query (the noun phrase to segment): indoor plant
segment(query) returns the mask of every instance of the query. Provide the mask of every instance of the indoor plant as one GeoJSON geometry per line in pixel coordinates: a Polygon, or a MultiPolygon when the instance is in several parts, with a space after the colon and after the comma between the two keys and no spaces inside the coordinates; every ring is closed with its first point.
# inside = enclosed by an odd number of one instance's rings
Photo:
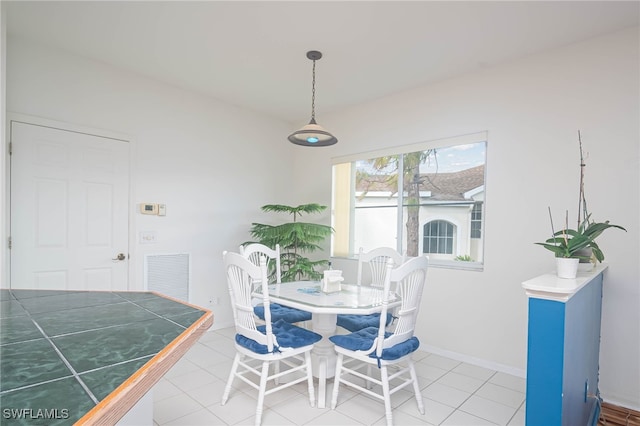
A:
{"type": "MultiPolygon", "coordinates": [[[[609,221],[601,222],[595,222],[589,221],[589,214],[576,230],[566,227],[554,233],[552,218],[551,221],[553,236],[543,243],[535,243],[543,246],[551,251],[555,253],[556,257],[565,258],[572,258],[589,260],[592,254],[595,259],[600,262],[604,259],[604,254],[597,244],[596,239],[605,230],[609,228],[618,228],[626,231],[626,229],[618,225],[610,224],[609,221]],[[590,249],[592,252],[586,251],[583,249],[590,249]]],[[[549,208],[550,219],[551,217],[551,212],[549,208]]]]}
{"type": "Polygon", "coordinates": [[[604,222],[596,222],[591,219],[591,215],[588,211],[584,190],[584,170],[585,166],[580,131],[578,131],[578,136],[580,155],[580,172],[578,216],[577,229],[570,229],[568,223],[568,211],[565,218],[565,228],[555,232],[550,207],[549,213],[552,231],[552,236],[543,243],[534,243],[541,245],[554,253],[558,261],[558,276],[565,278],[575,278],[579,262],[603,262],[604,254],[596,242],[597,238],[607,229],[611,228],[626,229],[618,225],[611,224],[608,220],[604,222]],[[560,265],[567,262],[572,264],[570,273],[563,270],[567,265],[560,265]],[[569,261],[565,261],[561,259],[572,259],[569,261]]]}
{"type": "Polygon", "coordinates": [[[273,204],[265,205],[260,208],[265,212],[273,212],[286,213],[293,216],[293,220],[277,225],[272,225],[257,223],[253,223],[250,232],[252,237],[258,242],[273,248],[276,244],[280,245],[281,253],[282,281],[286,282],[305,279],[318,280],[322,277],[322,272],[317,271],[316,268],[329,265],[328,260],[319,260],[313,261],[303,255],[322,249],[319,244],[332,234],[333,229],[327,225],[301,222],[297,220],[300,215],[319,213],[325,210],[326,206],[313,203],[296,206],[273,204]]]}

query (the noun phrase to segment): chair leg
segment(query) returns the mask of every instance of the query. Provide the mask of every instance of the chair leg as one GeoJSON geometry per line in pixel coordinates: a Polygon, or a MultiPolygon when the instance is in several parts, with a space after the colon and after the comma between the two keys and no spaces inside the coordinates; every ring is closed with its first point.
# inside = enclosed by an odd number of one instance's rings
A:
{"type": "Polygon", "coordinates": [[[240,354],[236,353],[228,379],[222,396],[221,405],[225,405],[230,393],[231,387],[236,374],[240,359],[240,354]]]}
{"type": "Polygon", "coordinates": [[[420,414],[424,415],[425,413],[424,403],[423,402],[421,392],[417,378],[413,361],[410,358],[409,362],[410,374],[413,381],[413,385],[416,401],[420,414]]]}
{"type": "MultiPolygon", "coordinates": [[[[274,364],[274,372],[276,375],[280,373],[280,365],[279,361],[275,361],[274,364]]],[[[276,386],[279,385],[280,382],[279,377],[274,378],[274,382],[276,386]]]]}
{"type": "Polygon", "coordinates": [[[260,426],[263,409],[265,395],[268,375],[269,369],[269,362],[265,360],[262,364],[261,374],[259,387],[259,391],[256,410],[255,421],[255,426],[260,426]]]}
{"type": "MultiPolygon", "coordinates": [[[[373,365],[369,364],[367,366],[367,376],[370,377],[372,376],[372,366],[373,365]]],[[[367,380],[365,380],[365,387],[368,389],[372,389],[373,385],[371,381],[367,380]]]]}
{"type": "Polygon", "coordinates": [[[315,407],[315,397],[313,377],[312,373],[312,369],[311,356],[309,350],[305,354],[306,371],[307,375],[308,389],[310,404],[311,408],[315,407]]]}
{"type": "Polygon", "coordinates": [[[333,391],[332,394],[331,409],[335,409],[337,405],[337,401],[338,397],[340,383],[341,373],[343,361],[343,353],[338,353],[336,365],[336,369],[334,379],[333,391]]]}
{"type": "Polygon", "coordinates": [[[385,409],[385,414],[387,422],[387,426],[393,426],[392,415],[392,411],[390,397],[390,392],[387,367],[388,366],[384,365],[381,368],[381,378],[383,395],[384,399],[385,409]]]}

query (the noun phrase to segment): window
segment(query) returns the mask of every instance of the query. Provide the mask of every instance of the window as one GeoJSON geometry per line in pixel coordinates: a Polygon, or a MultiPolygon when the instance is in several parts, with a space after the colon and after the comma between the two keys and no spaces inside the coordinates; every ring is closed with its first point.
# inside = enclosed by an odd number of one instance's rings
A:
{"type": "Polygon", "coordinates": [[[470,237],[476,239],[481,238],[482,220],[482,202],[475,202],[471,214],[471,232],[470,237]]]}
{"type": "Polygon", "coordinates": [[[365,154],[334,159],[333,173],[332,224],[335,232],[332,238],[332,257],[353,257],[362,246],[365,251],[380,246],[390,246],[410,257],[428,253],[432,265],[479,269],[482,265],[483,253],[483,229],[486,162],[486,133],[476,134],[402,147],[365,154]]]}
{"type": "Polygon", "coordinates": [[[424,225],[424,234],[423,253],[428,254],[436,253],[439,254],[453,254],[454,230],[454,225],[448,222],[441,220],[435,220],[424,225]]]}

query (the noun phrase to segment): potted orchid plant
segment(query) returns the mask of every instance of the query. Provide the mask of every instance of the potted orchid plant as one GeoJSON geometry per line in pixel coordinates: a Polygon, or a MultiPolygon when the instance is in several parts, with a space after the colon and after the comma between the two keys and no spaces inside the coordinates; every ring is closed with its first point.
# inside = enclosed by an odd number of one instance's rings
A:
{"type": "MultiPolygon", "coordinates": [[[[601,222],[594,222],[589,220],[590,216],[588,215],[575,230],[567,227],[558,231],[554,231],[553,226],[553,222],[551,219],[552,233],[552,237],[541,243],[535,243],[541,245],[554,253],[557,259],[558,265],[558,276],[561,278],[575,278],[579,262],[595,260],[601,263],[604,259],[604,254],[596,242],[596,238],[605,230],[611,228],[617,228],[627,231],[623,227],[609,223],[609,221],[601,222]]],[[[549,213],[551,218],[551,212],[549,208],[549,213]]]]}
{"type": "Polygon", "coordinates": [[[603,262],[604,254],[596,242],[597,238],[607,229],[616,228],[626,231],[622,226],[611,224],[608,220],[604,222],[596,222],[591,219],[591,215],[588,211],[584,191],[584,159],[580,131],[578,131],[578,137],[581,161],[580,165],[581,169],[577,229],[569,228],[567,211],[565,219],[565,228],[555,231],[550,207],[549,212],[551,224],[552,236],[544,242],[538,244],[553,252],[557,260],[558,276],[562,278],[576,278],[577,271],[579,262],[603,262]]]}

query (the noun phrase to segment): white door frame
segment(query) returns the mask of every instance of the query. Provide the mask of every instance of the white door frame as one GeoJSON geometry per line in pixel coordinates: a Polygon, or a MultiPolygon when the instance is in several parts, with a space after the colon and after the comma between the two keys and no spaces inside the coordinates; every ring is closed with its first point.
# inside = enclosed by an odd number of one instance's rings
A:
{"type": "Polygon", "coordinates": [[[134,169],[136,146],[134,139],[129,135],[112,131],[79,125],[13,112],[8,112],[6,122],[5,148],[6,156],[5,173],[6,209],[2,212],[6,226],[3,230],[4,237],[2,242],[5,262],[3,266],[4,271],[0,288],[9,288],[11,274],[10,269],[10,250],[8,250],[8,240],[11,230],[11,209],[10,198],[11,178],[10,157],[8,153],[8,145],[11,140],[11,122],[18,122],[55,128],[62,130],[127,141],[130,145],[129,154],[129,200],[129,210],[127,215],[129,224],[128,244],[129,248],[129,260],[127,264],[128,289],[133,290],[139,289],[135,282],[135,275],[133,266],[137,262],[135,238],[136,233],[133,228],[135,224],[134,208],[135,204],[133,171],[134,169]]]}

